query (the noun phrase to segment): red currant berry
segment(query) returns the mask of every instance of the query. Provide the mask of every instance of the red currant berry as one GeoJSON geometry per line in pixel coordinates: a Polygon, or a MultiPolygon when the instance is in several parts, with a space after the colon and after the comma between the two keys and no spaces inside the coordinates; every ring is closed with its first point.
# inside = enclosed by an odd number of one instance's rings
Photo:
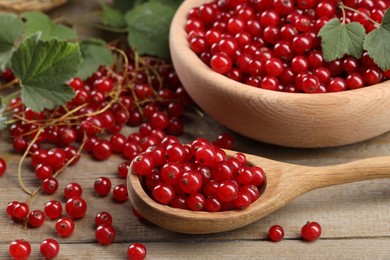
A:
{"type": "Polygon", "coordinates": [[[53,174],[53,170],[51,166],[49,166],[42,164],[38,164],[35,168],[34,173],[35,171],[35,174],[38,179],[43,181],[43,180],[52,176],[53,174]]]}
{"type": "Polygon", "coordinates": [[[128,194],[126,185],[122,184],[118,184],[120,185],[115,186],[113,190],[113,196],[114,200],[121,203],[127,201],[128,197],[128,194]]]}
{"type": "Polygon", "coordinates": [[[23,260],[28,259],[31,253],[31,246],[29,242],[25,240],[22,240],[18,239],[11,242],[11,244],[9,246],[9,253],[12,258],[16,260],[23,260]]]}
{"type": "Polygon", "coordinates": [[[116,234],[115,230],[111,225],[103,224],[104,225],[99,225],[96,230],[95,235],[96,240],[102,245],[107,245],[111,244],[114,240],[116,236],[116,234]]]}
{"type": "Polygon", "coordinates": [[[33,227],[38,227],[42,226],[45,220],[45,213],[40,210],[34,210],[30,212],[27,218],[28,224],[33,227]]]}
{"type": "Polygon", "coordinates": [[[180,174],[178,182],[180,188],[184,193],[189,194],[195,193],[199,191],[201,189],[202,185],[202,177],[198,172],[194,171],[186,171],[188,172],[184,172],[181,176],[180,174]]]}
{"type": "Polygon", "coordinates": [[[111,155],[112,151],[112,147],[110,142],[106,140],[98,140],[94,145],[92,149],[92,152],[95,158],[99,160],[106,160],[111,155]]]}
{"type": "Polygon", "coordinates": [[[133,169],[136,174],[143,175],[147,175],[151,173],[154,167],[152,156],[149,154],[141,154],[134,158],[132,165],[133,169]]]}
{"type": "Polygon", "coordinates": [[[94,189],[96,193],[100,196],[106,196],[110,192],[111,186],[111,182],[109,178],[105,177],[100,177],[96,179],[94,183],[94,189]]]}
{"type": "Polygon", "coordinates": [[[13,210],[13,217],[19,220],[21,220],[27,217],[29,213],[29,206],[25,203],[21,202],[16,204],[13,210]]]}
{"type": "Polygon", "coordinates": [[[7,165],[5,161],[0,156],[0,176],[4,175],[5,171],[6,171],[7,165]]]}
{"type": "Polygon", "coordinates": [[[40,245],[40,251],[43,257],[44,257],[47,259],[51,259],[55,258],[58,254],[60,249],[60,246],[56,239],[48,238],[44,240],[43,240],[40,245]]]}
{"type": "Polygon", "coordinates": [[[226,74],[232,67],[232,61],[230,57],[226,54],[221,52],[222,53],[217,53],[212,56],[210,61],[210,65],[212,69],[218,73],[222,74],[226,74]]]}
{"type": "Polygon", "coordinates": [[[160,183],[156,185],[152,191],[152,197],[157,201],[162,204],[166,205],[170,204],[175,196],[175,192],[172,186],[168,184],[164,183],[160,183]]]}
{"type": "Polygon", "coordinates": [[[271,240],[275,242],[278,242],[282,240],[284,236],[284,230],[281,226],[277,225],[272,225],[274,226],[271,226],[268,232],[268,235],[271,240]]]}
{"type": "Polygon", "coordinates": [[[321,236],[322,230],[322,229],[319,223],[315,222],[308,222],[302,227],[301,232],[302,238],[307,241],[312,241],[316,240],[321,236]]]}
{"type": "Polygon", "coordinates": [[[84,199],[83,199],[80,197],[72,197],[68,199],[65,204],[65,209],[68,215],[74,219],[78,219],[84,216],[87,210],[87,204],[84,199]]]}
{"type": "Polygon", "coordinates": [[[106,212],[103,211],[98,213],[95,218],[95,222],[96,226],[99,226],[104,224],[107,225],[112,225],[112,217],[110,213],[106,212]]]}
{"type": "Polygon", "coordinates": [[[58,234],[63,237],[67,237],[71,235],[73,232],[75,227],[74,222],[71,218],[67,217],[63,217],[57,221],[55,227],[58,234]]]}
{"type": "Polygon", "coordinates": [[[52,194],[57,191],[58,187],[58,182],[56,178],[52,177],[47,177],[49,178],[44,179],[41,184],[41,187],[44,192],[48,194],[52,194]]]}
{"type": "Polygon", "coordinates": [[[64,189],[64,195],[66,199],[68,199],[72,197],[79,197],[81,196],[83,191],[81,185],[77,183],[70,183],[66,185],[64,189]]]}
{"type": "Polygon", "coordinates": [[[45,203],[44,207],[44,211],[47,217],[53,220],[56,219],[57,219],[61,216],[62,212],[62,203],[56,200],[52,200],[45,203]]]}
{"type": "Polygon", "coordinates": [[[127,251],[128,259],[131,260],[144,260],[147,254],[147,251],[144,245],[140,243],[132,243],[134,244],[130,244],[127,251]]]}

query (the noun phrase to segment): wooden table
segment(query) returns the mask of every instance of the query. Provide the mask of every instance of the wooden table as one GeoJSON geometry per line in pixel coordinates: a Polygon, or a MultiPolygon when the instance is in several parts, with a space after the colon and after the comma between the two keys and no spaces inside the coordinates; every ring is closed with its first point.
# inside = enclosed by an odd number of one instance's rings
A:
{"type": "MultiPolygon", "coordinates": [[[[390,259],[390,179],[377,180],[337,186],[311,192],[299,198],[273,214],[257,222],[238,230],[212,235],[187,235],[171,232],[150,224],[141,222],[132,214],[130,202],[120,204],[112,201],[112,194],[102,198],[96,196],[93,190],[94,180],[100,176],[110,177],[114,185],[125,183],[124,179],[117,178],[117,165],[125,159],[113,155],[108,161],[100,162],[94,161],[88,154],[83,154],[80,162],[64,171],[59,178],[60,187],[57,193],[52,195],[38,194],[31,203],[31,209],[43,209],[43,204],[49,200],[56,199],[64,202],[63,187],[70,182],[78,182],[84,188],[83,197],[88,203],[87,215],[76,222],[76,229],[72,236],[65,238],[58,237],[54,229],[55,221],[46,220],[42,227],[34,229],[30,228],[24,229],[22,225],[14,222],[5,214],[6,203],[13,200],[24,201],[29,197],[20,189],[17,176],[17,167],[21,156],[13,153],[7,134],[3,133],[0,139],[0,154],[8,163],[8,169],[5,175],[0,178],[0,225],[2,229],[0,233],[0,259],[10,259],[8,255],[8,245],[15,239],[24,238],[32,244],[32,254],[30,259],[40,259],[39,244],[45,238],[52,237],[58,240],[61,246],[60,255],[55,259],[126,259],[126,251],[129,244],[135,242],[141,242],[147,247],[148,253],[147,259],[326,259],[390,259]],[[101,211],[109,211],[113,216],[113,224],[117,232],[115,243],[108,246],[102,246],[95,241],[94,226],[95,215],[101,211]],[[300,240],[300,228],[308,221],[317,221],[323,226],[323,234],[319,240],[311,243],[300,240]],[[268,242],[267,231],[274,223],[283,226],[285,230],[285,239],[278,243],[268,242]]],[[[390,132],[371,140],[343,147],[322,149],[294,149],[273,146],[258,142],[236,135],[236,150],[255,154],[277,160],[311,166],[321,166],[347,162],[359,159],[390,154],[390,132]]],[[[201,136],[212,140],[226,129],[207,116],[203,117],[189,111],[185,118],[186,123],[185,134],[180,138],[185,142],[201,136]]],[[[28,163],[23,167],[23,177],[30,190],[39,185],[28,163]]],[[[80,13],[91,6],[90,1],[71,1],[64,10],[76,10],[80,13]]],[[[127,128],[124,132],[129,133],[135,129],[127,128]]]]}

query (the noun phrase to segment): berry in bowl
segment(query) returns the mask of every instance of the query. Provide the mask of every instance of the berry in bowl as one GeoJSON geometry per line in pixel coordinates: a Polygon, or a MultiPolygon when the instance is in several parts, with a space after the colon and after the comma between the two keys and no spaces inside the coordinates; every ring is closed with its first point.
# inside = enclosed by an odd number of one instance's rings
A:
{"type": "Polygon", "coordinates": [[[382,34],[387,34],[385,23],[390,23],[390,14],[385,13],[389,4],[383,0],[374,2],[365,0],[353,1],[319,0],[276,0],[272,1],[250,0],[227,0],[223,1],[187,0],[179,8],[171,24],[170,37],[171,56],[178,75],[189,94],[203,110],[227,127],[245,136],[264,142],[283,146],[312,148],[338,146],[366,140],[384,133],[390,130],[390,88],[387,79],[390,73],[390,55],[386,41],[380,39],[382,34]]]}

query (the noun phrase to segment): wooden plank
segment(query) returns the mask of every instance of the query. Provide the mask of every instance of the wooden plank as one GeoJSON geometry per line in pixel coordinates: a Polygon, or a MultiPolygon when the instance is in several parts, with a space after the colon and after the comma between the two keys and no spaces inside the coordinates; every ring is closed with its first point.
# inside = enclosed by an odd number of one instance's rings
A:
{"type": "MultiPolygon", "coordinates": [[[[208,241],[197,243],[190,241],[172,242],[168,241],[164,242],[143,242],[147,249],[147,256],[146,260],[157,259],[164,259],[168,260],[173,259],[182,260],[223,259],[230,260],[245,259],[272,259],[276,260],[289,259],[311,260],[314,259],[322,260],[335,259],[371,259],[389,259],[390,253],[389,240],[385,239],[331,240],[322,240],[324,239],[310,243],[294,240],[287,240],[276,243],[265,241],[244,241],[222,242],[208,241]]],[[[82,244],[64,243],[60,245],[60,253],[56,259],[61,260],[70,259],[126,259],[127,248],[131,243],[139,241],[129,240],[123,243],[118,243],[107,246],[101,246],[93,243],[87,244],[82,244]]],[[[39,244],[32,244],[32,250],[31,259],[43,259],[40,255],[39,244]]],[[[0,244],[0,259],[9,259],[8,254],[8,245],[4,244],[0,244]]]]}

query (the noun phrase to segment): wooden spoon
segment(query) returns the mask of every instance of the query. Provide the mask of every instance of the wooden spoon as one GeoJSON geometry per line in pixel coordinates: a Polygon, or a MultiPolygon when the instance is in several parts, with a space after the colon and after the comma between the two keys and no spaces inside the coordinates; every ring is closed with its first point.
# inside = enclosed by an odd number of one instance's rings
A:
{"type": "MultiPolygon", "coordinates": [[[[214,233],[236,229],[254,222],[270,214],[288,203],[299,196],[312,190],[324,187],[352,182],[380,178],[390,178],[390,156],[370,158],[344,164],[332,166],[312,167],[296,165],[272,160],[252,155],[246,154],[248,163],[262,167],[264,169],[267,178],[265,190],[261,197],[246,209],[241,211],[235,210],[220,212],[203,212],[186,210],[173,208],[156,202],[146,194],[143,188],[139,177],[130,170],[127,180],[128,189],[130,201],[137,211],[145,218],[153,223],[166,229],[182,233],[197,234],[201,234],[214,233]]],[[[228,155],[233,155],[235,151],[226,151],[228,155]]]]}

